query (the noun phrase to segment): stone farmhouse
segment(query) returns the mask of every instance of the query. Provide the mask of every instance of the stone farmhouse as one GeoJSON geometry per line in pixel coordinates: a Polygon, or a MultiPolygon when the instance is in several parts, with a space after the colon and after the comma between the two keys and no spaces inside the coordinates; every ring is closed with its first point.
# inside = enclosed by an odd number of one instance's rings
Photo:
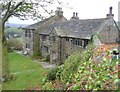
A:
{"type": "Polygon", "coordinates": [[[63,10],[62,12],[61,8],[59,8],[55,11],[55,15],[43,20],[44,21],[41,21],[37,23],[30,25],[22,29],[24,30],[23,34],[24,44],[23,48],[25,52],[26,50],[28,54],[30,55],[34,54],[32,53],[40,49],[40,39],[39,35],[40,37],[39,33],[43,30],[47,29],[51,26],[56,23],[59,23],[67,21],[67,20],[63,15],[62,17],[63,13],[63,10]]]}
{"type": "Polygon", "coordinates": [[[112,7],[110,7],[109,12],[110,13],[106,15],[106,18],[92,19],[79,19],[78,15],[79,14],[74,12],[73,15],[70,20],[67,20],[63,15],[63,13],[62,8],[57,8],[56,12],[55,10],[55,15],[48,18],[44,20],[24,28],[23,27],[24,31],[23,35],[24,43],[23,50],[29,54],[30,55],[32,55],[35,51],[40,50],[41,50],[42,55],[46,57],[47,56],[51,57],[50,58],[50,62],[53,63],[58,64],[62,64],[67,57],[73,53],[82,49],[85,49],[89,43],[92,35],[97,33],[97,37],[102,44],[109,44],[116,43],[120,41],[119,36],[119,30],[117,25],[115,21],[114,20],[114,14],[112,14],[112,7]]]}

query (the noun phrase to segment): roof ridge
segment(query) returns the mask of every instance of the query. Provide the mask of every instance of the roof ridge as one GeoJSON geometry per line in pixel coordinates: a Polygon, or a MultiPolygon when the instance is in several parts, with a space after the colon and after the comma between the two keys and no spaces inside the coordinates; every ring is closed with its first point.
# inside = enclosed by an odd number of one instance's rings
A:
{"type": "Polygon", "coordinates": [[[110,19],[108,18],[94,18],[92,19],[78,19],[81,20],[97,20],[106,19],[110,19]]]}
{"type": "Polygon", "coordinates": [[[53,17],[54,16],[50,16],[50,17],[40,21],[33,24],[29,25],[23,28],[25,29],[35,25],[39,24],[43,22],[43,23],[53,17]]]}

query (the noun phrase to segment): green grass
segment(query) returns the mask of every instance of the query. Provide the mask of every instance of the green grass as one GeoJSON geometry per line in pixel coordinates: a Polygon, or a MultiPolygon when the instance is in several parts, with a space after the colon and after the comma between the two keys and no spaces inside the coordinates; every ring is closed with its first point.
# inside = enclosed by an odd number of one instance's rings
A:
{"type": "Polygon", "coordinates": [[[42,66],[41,66],[34,62],[29,58],[22,55],[18,54],[14,52],[12,53],[9,54],[10,67],[11,73],[13,76],[15,78],[9,81],[5,81],[7,82],[3,83],[3,90],[23,90],[32,88],[36,86],[37,84],[40,88],[42,86],[43,80],[43,78],[47,75],[45,75],[48,71],[50,69],[43,69],[42,66]]]}

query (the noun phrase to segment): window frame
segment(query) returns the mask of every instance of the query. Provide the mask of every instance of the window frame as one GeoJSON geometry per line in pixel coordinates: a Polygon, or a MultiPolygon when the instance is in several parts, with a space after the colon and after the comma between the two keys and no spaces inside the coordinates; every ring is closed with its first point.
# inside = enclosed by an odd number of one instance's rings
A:
{"type": "Polygon", "coordinates": [[[83,44],[82,43],[82,39],[73,38],[72,41],[73,39],[72,43],[73,45],[78,46],[82,46],[83,44]]]}
{"type": "Polygon", "coordinates": [[[45,46],[43,46],[43,52],[44,50],[46,54],[47,53],[49,52],[49,47],[45,46]]]}
{"type": "Polygon", "coordinates": [[[41,37],[42,41],[45,41],[47,36],[42,34],[41,37]]]}

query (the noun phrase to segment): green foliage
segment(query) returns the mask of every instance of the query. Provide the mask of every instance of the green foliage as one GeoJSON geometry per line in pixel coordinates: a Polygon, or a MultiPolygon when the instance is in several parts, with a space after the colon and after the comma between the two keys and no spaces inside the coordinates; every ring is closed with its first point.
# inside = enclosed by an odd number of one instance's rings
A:
{"type": "Polygon", "coordinates": [[[118,75],[116,74],[113,75],[112,73],[115,69],[116,63],[117,62],[119,61],[110,61],[112,60],[108,61],[110,60],[107,61],[107,60],[97,65],[92,62],[94,61],[89,60],[89,62],[88,60],[86,64],[86,62],[82,64],[80,64],[78,69],[77,73],[74,74],[76,84],[77,83],[81,83],[81,85],[82,83],[81,88],[84,88],[88,90],[95,89],[100,90],[107,89],[105,90],[110,90],[117,89],[117,87],[118,86],[114,85],[114,80],[118,79],[118,75]]]}
{"type": "Polygon", "coordinates": [[[6,33],[9,32],[22,33],[23,31],[24,30],[14,27],[9,27],[11,28],[6,28],[5,31],[6,33]]]}
{"type": "Polygon", "coordinates": [[[43,61],[46,62],[50,62],[50,55],[47,55],[43,61]]]}
{"type": "Polygon", "coordinates": [[[5,31],[5,35],[8,39],[9,37],[9,35],[13,37],[15,36],[13,35],[17,34],[18,38],[19,36],[20,38],[23,31],[22,29],[14,28],[16,27],[12,27],[10,28],[6,28],[5,31]]]}
{"type": "MultiPolygon", "coordinates": [[[[120,60],[114,60],[110,59],[108,60],[104,57],[105,59],[99,63],[98,64],[94,63],[91,57],[92,57],[93,50],[94,46],[93,47],[92,42],[87,48],[87,49],[82,51],[82,52],[71,55],[65,62],[63,65],[59,66],[58,67],[56,71],[55,69],[56,74],[56,77],[54,79],[56,78],[60,80],[60,81],[66,85],[65,88],[65,89],[76,90],[95,90],[114,90],[118,89],[118,85],[120,85],[120,83],[118,77],[118,73],[115,71],[117,71],[115,67],[119,66],[118,65],[118,61],[120,60]]],[[[53,73],[52,70],[51,73],[53,73]]],[[[55,75],[55,74],[53,75],[54,77],[55,75]]],[[[50,75],[52,76],[52,74],[50,75]]]]}
{"type": "Polygon", "coordinates": [[[23,48],[23,43],[17,38],[10,38],[12,39],[8,39],[7,42],[8,48],[8,52],[10,52],[14,50],[22,50],[23,48]]]}
{"type": "Polygon", "coordinates": [[[51,92],[54,92],[54,88],[52,82],[46,82],[44,86],[43,87],[44,92],[46,92],[46,90],[51,90],[51,92]]]}
{"type": "Polygon", "coordinates": [[[36,53],[35,51],[31,57],[33,59],[41,59],[42,57],[41,50],[37,50],[36,53]]]}
{"type": "Polygon", "coordinates": [[[56,74],[58,69],[57,68],[53,68],[55,69],[50,70],[47,75],[46,80],[47,81],[52,81],[56,79],[56,74]]]}
{"type": "Polygon", "coordinates": [[[80,85],[75,85],[73,88],[73,90],[79,90],[80,89],[80,85]]]}
{"type": "Polygon", "coordinates": [[[8,51],[8,53],[10,53],[14,51],[13,48],[12,49],[9,45],[7,49],[8,51]]]}
{"type": "Polygon", "coordinates": [[[58,67],[57,76],[60,80],[68,84],[69,83],[71,83],[75,80],[72,80],[72,79],[78,68],[81,63],[84,62],[88,61],[91,56],[93,46],[90,44],[87,49],[80,52],[79,51],[79,55],[78,53],[72,55],[66,60],[64,65],[58,67]]]}

